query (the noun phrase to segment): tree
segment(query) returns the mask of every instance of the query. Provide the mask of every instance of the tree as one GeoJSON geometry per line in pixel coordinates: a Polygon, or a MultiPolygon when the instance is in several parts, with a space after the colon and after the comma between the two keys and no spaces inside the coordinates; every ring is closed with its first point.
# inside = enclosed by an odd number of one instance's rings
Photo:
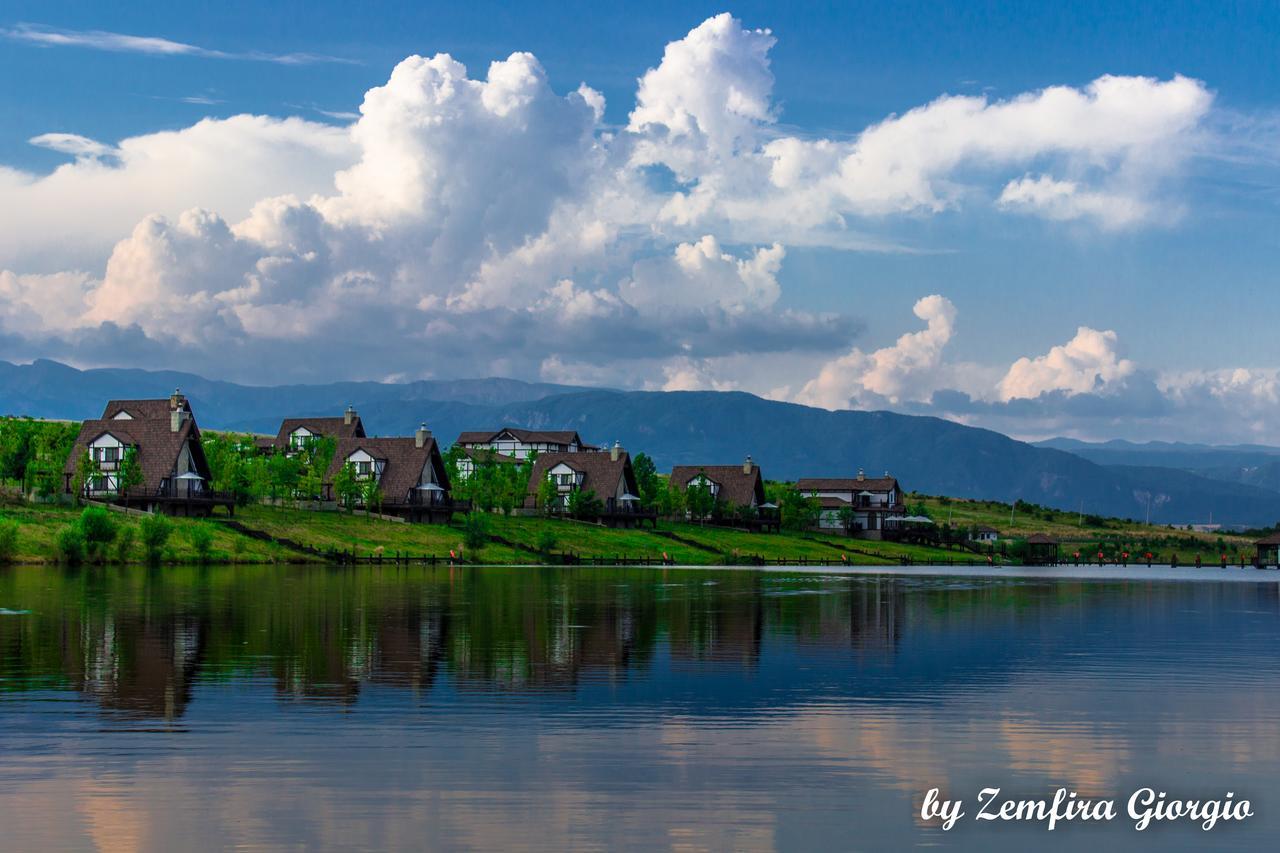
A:
{"type": "Polygon", "coordinates": [[[159,515],[150,515],[143,518],[138,526],[146,558],[149,564],[155,565],[160,562],[166,545],[171,534],[173,525],[166,517],[159,515]]]}
{"type": "Polygon", "coordinates": [[[536,545],[537,550],[544,554],[549,554],[556,548],[558,541],[554,531],[548,529],[544,529],[537,534],[536,545]]]}
{"type": "Polygon", "coordinates": [[[463,523],[464,545],[470,550],[477,551],[483,547],[489,539],[490,519],[485,514],[472,512],[467,514],[463,523]]]}
{"type": "Polygon", "coordinates": [[[337,473],[334,480],[334,488],[339,504],[348,511],[353,509],[361,493],[361,484],[356,475],[354,466],[350,463],[346,463],[337,473]]]}
{"type": "Polygon", "coordinates": [[[856,513],[852,506],[843,506],[837,512],[837,517],[842,529],[846,535],[850,535],[856,522],[856,513]]]}
{"type": "Polygon", "coordinates": [[[196,524],[190,528],[188,535],[198,562],[203,564],[208,562],[212,549],[213,535],[205,524],[196,524]]]}
{"type": "Polygon", "coordinates": [[[82,533],[87,555],[91,561],[100,562],[105,560],[109,548],[116,538],[118,525],[105,508],[97,506],[85,507],[77,523],[82,533]]]}
{"type": "Polygon", "coordinates": [[[76,466],[73,481],[74,499],[78,505],[85,495],[86,488],[90,487],[101,475],[101,470],[99,465],[92,457],[90,453],[86,450],[78,460],[76,466]]]}
{"type": "Polygon", "coordinates": [[[301,461],[298,457],[278,454],[268,458],[267,469],[270,496],[274,499],[292,498],[297,490],[302,467],[301,461]]]}
{"type": "Polygon", "coordinates": [[[143,475],[136,448],[128,447],[125,451],[118,476],[118,490],[121,495],[128,495],[132,490],[141,486],[144,481],[143,475]]]}
{"type": "Polygon", "coordinates": [[[821,505],[816,497],[804,495],[791,484],[778,484],[771,499],[779,506],[781,526],[788,529],[799,530],[807,529],[817,525],[821,516],[821,505]]]}
{"type": "Polygon", "coordinates": [[[702,521],[710,515],[715,505],[715,499],[706,483],[691,481],[685,489],[685,505],[691,519],[702,521]]]}
{"type": "Polygon", "coordinates": [[[560,495],[555,481],[548,475],[539,485],[535,500],[538,508],[545,514],[549,515],[556,511],[560,503],[560,495]]]}
{"type": "Polygon", "coordinates": [[[646,453],[640,452],[633,458],[632,463],[642,504],[646,507],[653,507],[658,504],[660,492],[662,488],[662,482],[657,472],[655,463],[646,453]]]}
{"type": "Polygon", "coordinates": [[[17,554],[19,527],[16,521],[5,519],[0,519],[0,565],[13,561],[17,554]]]}
{"type": "Polygon", "coordinates": [[[378,480],[371,475],[360,483],[360,499],[365,509],[370,513],[377,513],[380,509],[384,498],[378,480]]]}
{"type": "Polygon", "coordinates": [[[597,496],[594,490],[585,490],[575,489],[569,493],[567,510],[570,516],[576,519],[585,520],[596,520],[604,510],[603,502],[597,496]]]}

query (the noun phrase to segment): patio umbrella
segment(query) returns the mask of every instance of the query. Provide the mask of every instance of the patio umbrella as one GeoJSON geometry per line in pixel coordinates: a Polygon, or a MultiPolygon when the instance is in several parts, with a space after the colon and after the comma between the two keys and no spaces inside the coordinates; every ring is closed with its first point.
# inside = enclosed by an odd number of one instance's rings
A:
{"type": "Polygon", "coordinates": [[[620,498],[620,500],[625,501],[638,501],[641,499],[636,496],[629,493],[624,493],[620,498]]]}
{"type": "Polygon", "coordinates": [[[420,484],[415,488],[418,490],[436,492],[445,492],[444,488],[435,483],[428,483],[424,484],[420,484]]]}
{"type": "Polygon", "coordinates": [[[767,502],[760,505],[760,509],[775,509],[779,506],[771,502],[767,502]]]}
{"type": "Polygon", "coordinates": [[[176,477],[177,480],[192,481],[203,481],[205,478],[198,474],[192,471],[188,471],[176,477]]]}

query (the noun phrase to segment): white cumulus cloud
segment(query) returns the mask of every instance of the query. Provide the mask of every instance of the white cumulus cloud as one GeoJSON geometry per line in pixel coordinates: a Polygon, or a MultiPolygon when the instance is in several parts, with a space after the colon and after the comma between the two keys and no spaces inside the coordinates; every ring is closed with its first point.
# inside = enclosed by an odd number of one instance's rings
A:
{"type": "Polygon", "coordinates": [[[1117,352],[1118,335],[1112,330],[1100,331],[1082,326],[1067,344],[1052,347],[1045,355],[1021,358],[1012,364],[999,386],[999,398],[1006,401],[1019,398],[1035,398],[1045,393],[1059,391],[1071,394],[1081,394],[1101,391],[1113,386],[1133,374],[1135,367],[1132,361],[1120,357],[1117,352]]]}

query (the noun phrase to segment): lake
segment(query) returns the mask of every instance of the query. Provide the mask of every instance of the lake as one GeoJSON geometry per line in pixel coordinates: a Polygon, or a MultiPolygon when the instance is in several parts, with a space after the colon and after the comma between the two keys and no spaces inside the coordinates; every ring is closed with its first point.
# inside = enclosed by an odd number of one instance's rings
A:
{"type": "Polygon", "coordinates": [[[1280,573],[1249,570],[1046,569],[1019,575],[914,568],[888,571],[704,569],[213,566],[81,570],[18,567],[0,570],[0,844],[6,850],[294,848],[883,850],[919,846],[965,849],[1257,849],[1280,832],[1280,573]],[[1117,820],[1044,830],[1043,824],[960,821],[948,832],[918,815],[926,790],[964,799],[970,814],[984,786],[1023,798],[1049,796],[1058,787],[1117,800],[1117,820]],[[1135,832],[1124,810],[1129,793],[1146,785],[1179,797],[1247,797],[1256,816],[1204,832],[1186,821],[1135,832]]]}

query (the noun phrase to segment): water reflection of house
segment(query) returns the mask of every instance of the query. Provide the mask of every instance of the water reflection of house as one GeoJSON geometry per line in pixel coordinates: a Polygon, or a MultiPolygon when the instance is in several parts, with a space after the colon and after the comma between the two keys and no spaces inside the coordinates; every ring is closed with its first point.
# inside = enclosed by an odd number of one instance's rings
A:
{"type": "Polygon", "coordinates": [[[74,688],[93,697],[102,707],[132,715],[172,720],[182,716],[191,700],[192,687],[201,667],[207,626],[194,616],[152,617],[145,615],[130,614],[83,627],[80,640],[86,643],[76,656],[81,664],[68,673],[74,688]]]}

